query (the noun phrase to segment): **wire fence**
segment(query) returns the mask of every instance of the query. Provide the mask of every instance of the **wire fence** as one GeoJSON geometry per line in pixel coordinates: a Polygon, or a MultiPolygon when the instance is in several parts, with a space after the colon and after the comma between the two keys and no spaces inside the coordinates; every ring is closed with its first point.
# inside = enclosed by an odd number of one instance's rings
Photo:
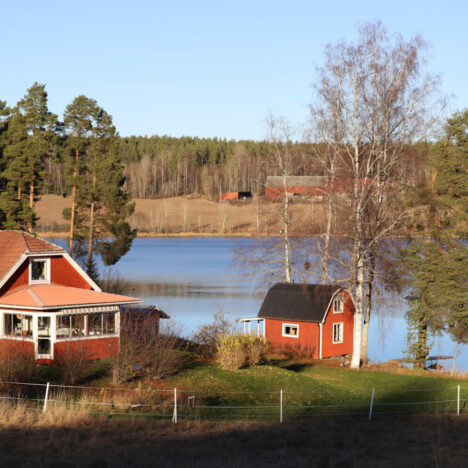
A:
{"type": "Polygon", "coordinates": [[[276,419],[281,423],[287,420],[328,416],[363,416],[370,420],[377,416],[404,414],[467,414],[468,386],[462,386],[409,389],[382,389],[372,388],[367,390],[332,392],[316,391],[289,391],[281,389],[277,391],[230,391],[199,389],[160,389],[93,387],[21,382],[0,382],[0,401],[26,405],[28,409],[45,412],[55,404],[72,411],[77,408],[85,408],[92,413],[114,416],[137,416],[170,419],[176,424],[179,420],[212,419],[228,420],[237,419],[276,419]]]}

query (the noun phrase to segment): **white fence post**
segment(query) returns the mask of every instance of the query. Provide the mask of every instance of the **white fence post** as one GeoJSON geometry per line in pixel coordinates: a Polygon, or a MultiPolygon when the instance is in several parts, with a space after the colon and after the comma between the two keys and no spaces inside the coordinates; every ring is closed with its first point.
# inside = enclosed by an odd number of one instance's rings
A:
{"type": "Polygon", "coordinates": [[[371,420],[372,416],[373,405],[374,399],[375,390],[373,387],[372,392],[370,405],[369,412],[369,420],[371,420]]]}
{"type": "Polygon", "coordinates": [[[460,413],[460,385],[458,385],[457,388],[457,414],[459,417],[460,413]]]}
{"type": "Polygon", "coordinates": [[[283,420],[283,391],[281,388],[280,393],[280,424],[282,424],[283,420]]]}
{"type": "Polygon", "coordinates": [[[177,409],[177,388],[174,388],[174,409],[172,421],[176,424],[178,420],[177,409]]]}
{"type": "Polygon", "coordinates": [[[48,399],[49,389],[50,384],[51,383],[47,382],[45,395],[43,409],[43,414],[46,411],[47,407],[47,403],[48,399]]]}

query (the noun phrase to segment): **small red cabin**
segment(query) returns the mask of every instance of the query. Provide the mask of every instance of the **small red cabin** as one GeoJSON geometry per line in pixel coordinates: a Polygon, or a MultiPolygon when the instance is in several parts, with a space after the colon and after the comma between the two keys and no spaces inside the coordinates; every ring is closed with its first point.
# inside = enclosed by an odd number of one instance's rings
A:
{"type": "Polygon", "coordinates": [[[136,298],[102,292],[99,287],[61,247],[21,231],[0,231],[0,351],[13,350],[18,346],[31,352],[38,363],[50,363],[71,346],[83,348],[88,359],[99,359],[116,355],[119,349],[120,317],[120,305],[141,302],[136,298]]]}
{"type": "Polygon", "coordinates": [[[263,319],[263,333],[273,348],[307,350],[313,358],[324,358],[352,354],[353,348],[354,304],[349,292],[339,286],[312,284],[277,283],[268,291],[256,319],[263,319]]]}

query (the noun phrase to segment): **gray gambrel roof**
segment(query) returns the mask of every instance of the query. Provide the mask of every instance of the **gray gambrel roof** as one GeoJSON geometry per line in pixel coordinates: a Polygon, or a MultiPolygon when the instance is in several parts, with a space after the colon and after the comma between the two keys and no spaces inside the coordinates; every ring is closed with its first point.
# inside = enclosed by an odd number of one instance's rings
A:
{"type": "MultiPolygon", "coordinates": [[[[289,187],[322,187],[326,186],[327,182],[327,178],[324,176],[286,176],[286,185],[289,187]]],[[[283,183],[282,176],[268,176],[266,179],[266,187],[282,187],[283,183]]]]}
{"type": "Polygon", "coordinates": [[[279,319],[312,322],[322,322],[327,312],[330,303],[334,294],[343,288],[338,286],[314,284],[277,283],[269,289],[258,314],[259,318],[279,319]]]}

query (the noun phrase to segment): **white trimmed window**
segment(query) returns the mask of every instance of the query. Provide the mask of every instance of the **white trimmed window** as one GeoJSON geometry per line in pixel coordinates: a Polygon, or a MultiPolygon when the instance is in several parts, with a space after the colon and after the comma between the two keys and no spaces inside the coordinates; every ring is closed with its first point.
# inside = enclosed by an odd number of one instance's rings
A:
{"type": "Polygon", "coordinates": [[[299,325],[297,324],[293,324],[283,323],[282,326],[282,336],[298,338],[299,336],[299,325]]]}
{"type": "Polygon", "coordinates": [[[338,293],[340,294],[337,294],[333,302],[333,313],[343,313],[344,309],[344,297],[342,293],[338,293]]]}
{"type": "Polygon", "coordinates": [[[340,323],[334,323],[333,326],[333,344],[343,343],[343,324],[342,322],[340,323]]]}
{"type": "Polygon", "coordinates": [[[92,313],[88,315],[88,335],[108,335],[116,333],[115,319],[116,317],[115,313],[92,313]]]}
{"type": "Polygon", "coordinates": [[[40,259],[32,259],[30,262],[30,284],[37,283],[50,283],[50,258],[42,258],[40,259]]]}
{"type": "Polygon", "coordinates": [[[7,336],[32,337],[33,333],[33,319],[31,315],[16,314],[4,313],[4,335],[7,336]]]}

